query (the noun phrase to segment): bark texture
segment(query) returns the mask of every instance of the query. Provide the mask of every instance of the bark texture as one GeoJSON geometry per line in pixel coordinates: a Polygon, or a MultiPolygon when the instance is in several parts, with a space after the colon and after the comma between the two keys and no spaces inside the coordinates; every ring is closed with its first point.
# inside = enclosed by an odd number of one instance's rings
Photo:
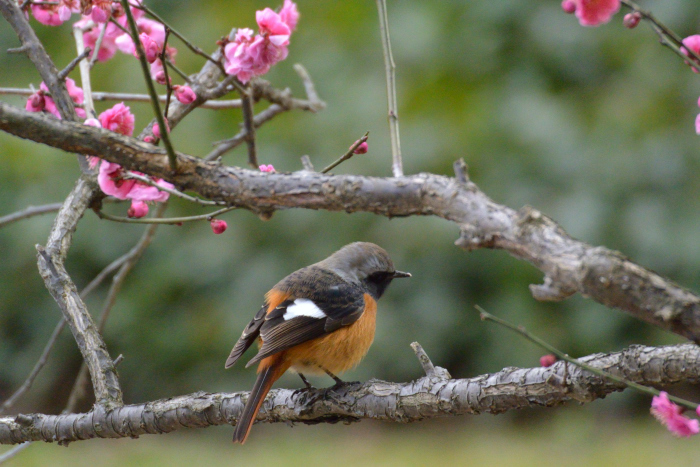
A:
{"type": "MultiPolygon", "coordinates": [[[[270,392],[258,417],[258,422],[289,422],[309,424],[370,419],[405,423],[443,416],[488,413],[496,414],[515,409],[540,406],[551,407],[573,400],[583,403],[602,398],[611,393],[623,390],[624,386],[610,381],[561,361],[548,368],[539,367],[530,369],[506,368],[497,373],[465,379],[446,379],[442,370],[408,383],[396,383],[374,380],[363,383],[349,383],[337,388],[302,390],[277,389],[270,392]]],[[[211,394],[200,392],[141,404],[122,406],[109,411],[98,405],[90,413],[55,415],[31,414],[0,418],[0,444],[15,444],[27,441],[41,441],[65,443],[94,438],[116,438],[165,433],[184,428],[200,428],[214,425],[235,424],[248,396],[248,392],[211,394]]],[[[635,346],[610,354],[596,354],[580,359],[591,365],[640,384],[650,385],[700,381],[700,348],[692,344],[658,347],[635,346]]]]}

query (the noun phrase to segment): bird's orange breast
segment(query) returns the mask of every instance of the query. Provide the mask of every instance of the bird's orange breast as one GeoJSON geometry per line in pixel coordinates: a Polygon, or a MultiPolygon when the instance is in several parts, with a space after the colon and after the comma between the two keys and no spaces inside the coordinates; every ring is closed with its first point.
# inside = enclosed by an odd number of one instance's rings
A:
{"type": "Polygon", "coordinates": [[[374,339],[376,323],[377,302],[368,294],[364,294],[365,308],[361,317],[351,325],[339,329],[329,334],[298,345],[285,351],[285,359],[290,363],[293,370],[306,374],[324,374],[322,367],[334,374],[341,373],[352,368],[358,364],[366,354],[374,339]]]}

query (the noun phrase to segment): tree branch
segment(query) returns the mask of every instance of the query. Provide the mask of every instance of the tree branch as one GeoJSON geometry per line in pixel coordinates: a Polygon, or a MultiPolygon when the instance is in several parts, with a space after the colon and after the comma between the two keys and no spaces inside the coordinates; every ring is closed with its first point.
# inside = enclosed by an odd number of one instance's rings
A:
{"type": "Polygon", "coordinates": [[[571,237],[557,224],[533,208],[525,207],[517,211],[494,202],[463,174],[463,180],[428,174],[391,178],[366,177],[349,175],[331,176],[303,171],[290,174],[271,174],[225,166],[178,153],[179,174],[170,171],[164,150],[109,131],[28,112],[0,102],[0,130],[71,152],[86,154],[101,154],[102,159],[172,182],[182,191],[191,190],[206,198],[267,215],[276,209],[301,208],[352,212],[365,211],[389,217],[417,215],[434,215],[460,225],[461,235],[455,244],[467,250],[479,248],[498,248],[533,264],[545,274],[545,285],[532,288],[535,298],[542,300],[559,300],[578,292],[608,306],[619,308],[640,319],[696,341],[700,341],[700,297],[664,278],[624,258],[620,253],[601,247],[594,247],[571,237]]]}
{"type": "MultiPolygon", "coordinates": [[[[371,380],[363,384],[353,383],[334,388],[307,390],[278,389],[271,391],[258,417],[257,421],[313,424],[340,421],[348,422],[371,419],[405,423],[446,416],[488,413],[496,414],[527,407],[554,407],[571,400],[586,403],[624,389],[624,385],[607,380],[560,361],[551,366],[526,369],[506,368],[497,373],[465,379],[446,379],[426,376],[411,382],[399,383],[371,380]]],[[[240,415],[248,393],[198,393],[126,406],[107,411],[98,406],[93,411],[82,414],[49,415],[35,414],[0,418],[0,444],[16,444],[25,441],[57,441],[62,444],[74,441],[95,438],[137,437],[144,434],[168,433],[183,428],[200,428],[214,425],[233,424],[240,415]]],[[[612,354],[595,354],[580,359],[590,365],[641,384],[671,384],[683,381],[700,382],[700,348],[692,344],[661,347],[634,346],[612,354]]]]}

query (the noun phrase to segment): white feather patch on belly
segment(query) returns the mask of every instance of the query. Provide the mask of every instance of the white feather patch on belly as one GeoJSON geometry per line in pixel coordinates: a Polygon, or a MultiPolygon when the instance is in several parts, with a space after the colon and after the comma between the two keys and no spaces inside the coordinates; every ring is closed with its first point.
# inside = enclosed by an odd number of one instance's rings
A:
{"type": "Polygon", "coordinates": [[[321,319],[326,317],[326,315],[312,300],[303,298],[294,299],[294,303],[288,306],[283,316],[286,321],[296,317],[305,316],[321,319]]]}

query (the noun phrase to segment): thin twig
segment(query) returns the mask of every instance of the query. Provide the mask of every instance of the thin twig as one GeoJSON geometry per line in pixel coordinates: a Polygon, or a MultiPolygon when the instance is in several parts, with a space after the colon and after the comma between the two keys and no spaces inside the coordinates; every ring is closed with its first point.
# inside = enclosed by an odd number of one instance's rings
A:
{"type": "Polygon", "coordinates": [[[95,44],[95,49],[91,58],[89,62],[89,68],[91,69],[97,61],[99,57],[99,52],[106,34],[106,30],[110,20],[112,19],[112,14],[110,11],[110,15],[108,19],[105,23],[101,25],[101,29],[97,40],[95,44]]]}
{"type": "Polygon", "coordinates": [[[4,463],[11,459],[32,444],[32,441],[28,441],[15,446],[0,456],[0,464],[4,463]]]}
{"type": "Polygon", "coordinates": [[[354,143],[351,146],[345,154],[344,154],[337,160],[322,170],[320,173],[326,173],[328,172],[343,162],[353,157],[355,150],[363,143],[367,141],[369,134],[369,130],[367,133],[354,143]]]}
{"type": "MultiPolygon", "coordinates": [[[[85,111],[88,118],[96,116],[95,111],[94,104],[92,100],[92,94],[90,74],[90,66],[88,61],[80,61],[80,75],[84,98],[83,105],[85,111]]],[[[73,33],[77,49],[79,56],[83,56],[87,50],[88,55],[90,50],[91,49],[85,48],[84,43],[83,32],[78,28],[74,28],[73,33]]]]}
{"type": "MultiPolygon", "coordinates": [[[[521,335],[537,345],[554,354],[561,359],[566,361],[594,374],[611,380],[647,394],[657,396],[661,393],[656,389],[638,384],[594,367],[570,356],[554,347],[540,338],[526,331],[524,327],[514,325],[487,312],[477,304],[475,307],[480,313],[481,319],[495,322],[521,335]]],[[[669,399],[676,403],[695,410],[700,405],[674,396],[669,395],[669,399]]]]}
{"type": "Polygon", "coordinates": [[[114,216],[105,213],[101,211],[95,211],[100,218],[117,222],[128,223],[153,224],[176,224],[195,221],[206,220],[210,220],[226,212],[237,209],[237,206],[231,206],[212,212],[212,213],[195,216],[171,218],[164,218],[160,219],[152,218],[130,218],[114,216]]]}
{"type": "Polygon", "coordinates": [[[27,377],[21,386],[7,399],[3,403],[0,407],[0,414],[5,413],[10,409],[11,409],[15,402],[27,392],[31,387],[36,378],[45,365],[52,350],[66,324],[66,320],[62,318],[56,326],[45,346],[40,357],[27,377]]]}
{"type": "Polygon", "coordinates": [[[1,217],[0,218],[0,228],[17,221],[35,216],[58,211],[61,207],[63,203],[52,203],[40,206],[30,206],[20,211],[1,217]]]}
{"type": "MultiPolygon", "coordinates": [[[[621,3],[638,13],[645,19],[650,22],[654,31],[659,37],[661,44],[669,48],[685,60],[691,58],[696,64],[700,64],[700,55],[696,54],[692,49],[683,46],[682,38],[659,20],[649,11],[643,9],[633,1],[627,0],[621,0],[621,3]]],[[[686,61],[688,65],[692,64],[686,61]]]]}
{"type": "Polygon", "coordinates": [[[243,104],[242,108],[243,112],[244,127],[246,134],[245,139],[248,149],[248,163],[253,169],[257,169],[259,164],[258,165],[255,135],[255,130],[253,100],[251,96],[251,88],[249,86],[246,92],[241,93],[241,99],[243,104]]]}
{"type": "Polygon", "coordinates": [[[84,59],[90,54],[91,50],[89,47],[83,49],[83,51],[76,57],[62,70],[57,75],[58,79],[62,80],[66,78],[70,73],[78,64],[82,60],[84,59]]]}
{"type": "Polygon", "coordinates": [[[180,69],[168,58],[165,58],[165,63],[182,78],[185,82],[189,84],[191,81],[189,77],[185,72],[180,69]]]}
{"type": "Polygon", "coordinates": [[[394,177],[398,177],[403,176],[402,158],[401,154],[399,130],[398,109],[396,90],[395,65],[391,49],[391,45],[386,4],[386,0],[376,0],[379,16],[386,75],[388,108],[388,119],[390,132],[392,152],[392,170],[394,177]]]}
{"type": "MultiPolygon", "coordinates": [[[[225,153],[241,144],[246,139],[247,132],[244,128],[232,138],[215,143],[217,147],[204,157],[206,161],[216,160],[225,153]]],[[[272,104],[267,108],[254,117],[253,122],[255,128],[257,128],[277,115],[286,111],[286,109],[280,105],[276,104],[272,104]]]]}
{"type": "Polygon", "coordinates": [[[303,165],[304,169],[310,172],[314,172],[315,170],[313,165],[308,155],[302,155],[300,159],[301,159],[302,167],[303,165]]]}
{"type": "MultiPolygon", "coordinates": [[[[110,100],[123,101],[150,102],[151,97],[146,94],[124,93],[100,92],[92,92],[93,101],[112,101],[110,100]]],[[[200,106],[202,108],[217,109],[240,108],[242,104],[240,99],[234,99],[230,100],[208,101],[200,106]]],[[[36,90],[27,88],[11,88],[13,87],[3,88],[0,87],[0,95],[9,95],[28,96],[36,92],[36,90]]],[[[159,101],[164,103],[167,97],[166,95],[158,95],[159,101]]],[[[50,97],[50,92],[45,94],[50,97]]]]}
{"type": "Polygon", "coordinates": [[[193,197],[174,189],[168,188],[160,185],[148,177],[140,175],[130,171],[127,171],[123,177],[125,179],[134,179],[168,193],[186,200],[203,205],[209,205],[207,206],[216,205],[220,206],[227,204],[224,202],[211,201],[193,197]]]}
{"type": "Polygon", "coordinates": [[[161,130],[161,137],[164,146],[167,152],[171,170],[177,171],[177,158],[175,152],[171,143],[164,117],[161,111],[156,91],[151,78],[149,68],[139,36],[138,30],[127,0],[120,0],[123,6],[125,11],[131,32],[131,36],[137,51],[148,90],[151,97],[151,101],[155,115],[157,121],[161,130]]]}

